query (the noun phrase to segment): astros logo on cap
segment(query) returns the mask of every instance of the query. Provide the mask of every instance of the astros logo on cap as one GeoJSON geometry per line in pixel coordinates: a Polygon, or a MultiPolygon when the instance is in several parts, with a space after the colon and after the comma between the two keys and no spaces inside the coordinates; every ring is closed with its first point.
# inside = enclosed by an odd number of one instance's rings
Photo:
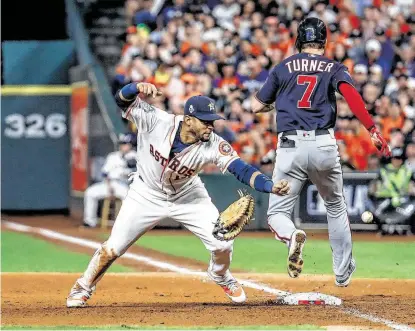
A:
{"type": "Polygon", "coordinates": [[[208,105],[210,110],[214,110],[215,108],[214,104],[212,103],[211,103],[208,105]]]}
{"type": "Polygon", "coordinates": [[[193,113],[194,112],[194,108],[193,105],[190,105],[189,110],[190,113],[193,113]]]}

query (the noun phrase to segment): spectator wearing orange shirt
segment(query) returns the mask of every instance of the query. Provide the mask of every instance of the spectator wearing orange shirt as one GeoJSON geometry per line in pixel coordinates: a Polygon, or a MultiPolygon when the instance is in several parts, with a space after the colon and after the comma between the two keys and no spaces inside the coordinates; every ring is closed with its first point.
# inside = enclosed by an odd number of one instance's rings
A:
{"type": "Polygon", "coordinates": [[[201,34],[201,30],[194,24],[189,23],[185,23],[184,35],[183,36],[182,42],[180,46],[180,52],[184,55],[188,53],[192,48],[201,49],[203,43],[201,34]]]}
{"type": "Polygon", "coordinates": [[[126,42],[123,46],[121,54],[123,55],[131,46],[133,43],[134,45],[134,37],[135,39],[137,34],[137,30],[136,26],[130,26],[126,28],[125,36],[126,42]]]}
{"type": "Polygon", "coordinates": [[[289,55],[290,50],[293,46],[293,42],[290,37],[290,30],[284,27],[280,29],[279,30],[279,34],[280,38],[278,42],[273,45],[272,48],[277,48],[281,50],[285,56],[289,55]]]}
{"type": "Polygon", "coordinates": [[[235,100],[243,97],[243,93],[241,87],[241,83],[240,79],[236,74],[234,64],[230,61],[218,64],[220,76],[215,79],[214,80],[212,85],[213,87],[212,93],[218,100],[219,105],[224,105],[222,106],[227,107],[235,100]]]}
{"type": "MultiPolygon", "coordinates": [[[[298,24],[304,17],[316,15],[324,19],[328,29],[326,56],[346,65],[353,77],[354,81],[377,125],[381,130],[390,132],[390,143],[403,145],[403,134],[408,135],[413,129],[415,114],[415,79],[415,64],[414,59],[415,37],[414,15],[400,4],[409,0],[377,1],[379,8],[374,7],[372,0],[308,0],[243,0],[245,1],[216,0],[212,3],[201,0],[188,1],[180,0],[172,3],[188,4],[183,12],[179,11],[166,20],[164,16],[171,6],[171,0],[163,4],[158,16],[158,26],[150,29],[146,25],[132,26],[133,11],[142,9],[141,0],[126,0],[126,14],[127,32],[123,37],[125,44],[121,57],[113,76],[114,87],[118,88],[134,80],[146,80],[154,82],[173,103],[169,105],[165,98],[160,98],[160,107],[179,114],[179,107],[173,106],[182,102],[182,98],[199,93],[209,95],[216,99],[217,106],[229,120],[229,129],[236,133],[246,127],[249,120],[248,110],[250,99],[267,78],[267,70],[278,64],[293,51],[292,41],[296,36],[298,24]],[[390,116],[391,112],[397,112],[397,106],[390,101],[400,101],[400,116],[390,116]],[[217,67],[226,62],[225,67],[217,67]]],[[[339,117],[335,135],[343,140],[342,155],[351,160],[357,159],[361,169],[365,162],[361,139],[352,129],[353,116],[345,103],[339,98],[337,112],[339,117]]],[[[269,113],[267,118],[258,118],[258,122],[248,125],[251,129],[249,136],[254,146],[245,148],[244,157],[254,160],[259,154],[268,152],[274,142],[268,142],[267,130],[276,127],[275,113],[269,113]],[[253,129],[263,138],[258,141],[252,134],[253,129]]],[[[368,167],[372,169],[377,166],[373,155],[368,167]]]]}
{"type": "Polygon", "coordinates": [[[202,94],[197,83],[198,81],[196,76],[192,74],[188,73],[185,73],[185,74],[181,76],[181,79],[184,83],[185,87],[184,94],[182,98],[182,102],[188,99],[193,96],[200,95],[202,94]]]}
{"type": "Polygon", "coordinates": [[[262,134],[265,151],[264,155],[265,153],[266,155],[269,151],[276,150],[278,141],[278,136],[270,129],[268,129],[262,134]]]}
{"type": "Polygon", "coordinates": [[[350,122],[353,118],[353,115],[347,114],[339,114],[337,118],[335,135],[336,139],[342,141],[346,144],[347,141],[349,136],[351,135],[349,125],[350,127],[350,122]]]}
{"type": "Polygon", "coordinates": [[[353,164],[356,170],[363,170],[367,169],[368,163],[368,156],[371,154],[376,153],[376,149],[372,143],[370,136],[368,132],[361,124],[357,118],[353,116],[352,120],[350,122],[349,127],[352,132],[344,138],[347,148],[347,152],[350,157],[350,163],[353,164]]]}
{"type": "Polygon", "coordinates": [[[342,169],[343,172],[347,172],[351,171],[356,170],[354,166],[350,163],[351,161],[350,157],[347,151],[347,147],[344,141],[345,140],[337,140],[338,150],[341,165],[342,169]]]}
{"type": "Polygon", "coordinates": [[[237,137],[235,141],[233,142],[232,146],[235,151],[240,155],[241,155],[242,150],[247,147],[254,149],[254,144],[251,138],[250,137],[250,130],[247,128],[241,128],[237,133],[237,137]]]}
{"type": "MultiPolygon", "coordinates": [[[[384,135],[385,139],[390,140],[390,135],[392,130],[395,129],[403,129],[406,121],[405,117],[402,111],[398,101],[392,101],[391,106],[388,110],[387,116],[383,118],[381,122],[382,124],[383,129],[382,134],[384,135]]],[[[407,122],[406,127],[410,126],[412,124],[407,122]]],[[[412,125],[413,127],[413,122],[412,125]]]]}
{"type": "Polygon", "coordinates": [[[255,129],[246,127],[239,131],[236,140],[232,145],[235,151],[237,151],[240,156],[242,160],[258,168],[259,168],[260,161],[261,157],[265,154],[265,147],[261,136],[255,129]]]}
{"type": "Polygon", "coordinates": [[[361,21],[360,19],[354,12],[353,4],[349,1],[341,1],[338,6],[338,19],[340,19],[344,17],[348,19],[353,29],[359,29],[361,25],[361,21]]]}
{"type": "Polygon", "coordinates": [[[334,51],[333,58],[334,60],[344,64],[350,72],[353,72],[353,68],[354,64],[353,60],[348,57],[347,53],[346,48],[343,44],[339,43],[336,43],[334,47],[334,51]]]}
{"type": "Polygon", "coordinates": [[[235,72],[235,68],[232,62],[226,62],[220,64],[218,69],[221,76],[220,78],[215,79],[213,84],[214,88],[216,88],[220,90],[216,92],[214,90],[214,94],[218,95],[222,95],[225,91],[227,92],[229,88],[236,87],[238,88],[241,87],[241,83],[239,77],[236,76],[235,72]],[[228,87],[228,89],[224,88],[228,87]]]}

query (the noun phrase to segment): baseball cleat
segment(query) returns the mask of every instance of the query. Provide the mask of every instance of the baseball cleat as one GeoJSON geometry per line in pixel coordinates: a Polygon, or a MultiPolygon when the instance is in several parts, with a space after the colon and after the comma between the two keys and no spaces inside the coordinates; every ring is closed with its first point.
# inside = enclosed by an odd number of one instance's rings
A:
{"type": "Polygon", "coordinates": [[[72,288],[67,298],[66,305],[69,308],[82,308],[87,306],[87,301],[92,295],[93,291],[95,288],[94,287],[92,291],[85,290],[77,281],[72,288]]]}
{"type": "Polygon", "coordinates": [[[242,287],[239,283],[235,282],[232,282],[227,285],[225,285],[221,286],[227,296],[235,303],[242,303],[246,301],[246,295],[242,287]]]}
{"type": "Polygon", "coordinates": [[[289,252],[287,260],[287,269],[289,276],[293,278],[297,278],[302,271],[303,265],[302,252],[304,245],[306,241],[306,233],[301,230],[295,230],[292,235],[289,246],[289,252]]]}
{"type": "Polygon", "coordinates": [[[335,283],[337,286],[342,287],[347,287],[349,284],[351,280],[352,275],[356,269],[356,263],[354,259],[352,258],[347,271],[345,275],[343,276],[336,276],[335,283]]]}
{"type": "Polygon", "coordinates": [[[212,272],[210,268],[209,268],[207,272],[208,277],[223,289],[226,295],[235,303],[242,303],[246,301],[246,295],[241,285],[237,282],[235,278],[232,277],[230,273],[229,272],[226,278],[228,279],[222,279],[226,277],[222,277],[214,276],[216,275],[212,272]],[[222,278],[219,282],[218,278],[222,278]]]}

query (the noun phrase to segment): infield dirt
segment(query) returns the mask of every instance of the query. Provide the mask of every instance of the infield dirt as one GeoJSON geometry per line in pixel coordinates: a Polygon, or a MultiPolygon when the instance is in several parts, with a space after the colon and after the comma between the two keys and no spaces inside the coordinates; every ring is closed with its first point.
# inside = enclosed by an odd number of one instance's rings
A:
{"type": "MultiPolygon", "coordinates": [[[[212,326],[295,325],[310,324],[322,326],[340,326],[379,329],[388,329],[384,324],[371,322],[345,313],[339,307],[305,306],[279,306],[274,304],[275,296],[264,292],[247,288],[248,302],[243,305],[234,305],[229,302],[220,287],[200,277],[183,275],[157,270],[142,263],[127,262],[121,258],[120,262],[136,269],[140,273],[122,274],[108,274],[104,276],[90,302],[90,307],[83,309],[69,309],[65,307],[65,299],[78,274],[42,273],[5,273],[1,274],[2,288],[2,325],[58,326],[62,325],[71,326],[135,325],[150,326],[212,326]]],[[[358,309],[362,313],[374,314],[379,317],[415,327],[415,280],[375,279],[354,279],[348,288],[336,288],[332,276],[303,276],[298,279],[291,279],[286,275],[235,273],[236,277],[260,282],[277,289],[292,292],[321,292],[334,295],[344,299],[343,307],[358,309]]],[[[99,241],[99,231],[79,231],[72,219],[64,218],[58,222],[50,216],[45,218],[8,218],[13,221],[32,226],[54,229],[59,232],[99,241]]],[[[132,252],[197,270],[205,270],[205,264],[188,259],[174,257],[151,250],[132,246],[132,252]]],[[[68,248],[92,254],[93,250],[65,244],[68,248]]]]}
{"type": "MultiPolygon", "coordinates": [[[[337,307],[307,306],[278,306],[272,303],[276,296],[247,288],[248,302],[243,305],[232,305],[218,286],[201,278],[170,273],[159,273],[149,272],[133,274],[106,274],[100,284],[97,291],[90,300],[90,306],[82,309],[69,309],[65,307],[65,298],[78,274],[30,273],[2,273],[2,325],[61,326],[141,325],[146,326],[197,326],[290,325],[310,324],[322,326],[338,325],[380,329],[388,329],[385,325],[370,322],[344,313],[337,307]]],[[[393,281],[361,279],[353,280],[353,286],[346,289],[335,288],[330,278],[306,277],[300,280],[291,280],[284,276],[245,274],[236,277],[251,278],[286,291],[321,291],[341,297],[344,301],[344,306],[356,308],[365,313],[374,313],[379,316],[415,327],[415,281],[393,281]]]]}

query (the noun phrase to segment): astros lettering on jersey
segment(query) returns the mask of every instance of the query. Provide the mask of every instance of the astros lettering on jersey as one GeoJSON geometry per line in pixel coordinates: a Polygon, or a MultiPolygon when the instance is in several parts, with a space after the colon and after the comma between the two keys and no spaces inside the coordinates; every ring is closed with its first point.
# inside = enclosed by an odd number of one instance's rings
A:
{"type": "Polygon", "coordinates": [[[239,157],[229,143],[214,133],[212,133],[208,142],[198,142],[186,148],[169,161],[169,154],[177,131],[184,116],[170,114],[149,104],[137,97],[136,101],[127,109],[123,113],[123,117],[135,123],[138,132],[137,149],[137,159],[141,161],[137,163],[137,173],[131,188],[137,180],[141,180],[152,189],[160,190],[168,194],[176,194],[181,190],[193,185],[201,183],[200,179],[197,175],[207,163],[215,163],[224,173],[232,161],[239,157]]]}

